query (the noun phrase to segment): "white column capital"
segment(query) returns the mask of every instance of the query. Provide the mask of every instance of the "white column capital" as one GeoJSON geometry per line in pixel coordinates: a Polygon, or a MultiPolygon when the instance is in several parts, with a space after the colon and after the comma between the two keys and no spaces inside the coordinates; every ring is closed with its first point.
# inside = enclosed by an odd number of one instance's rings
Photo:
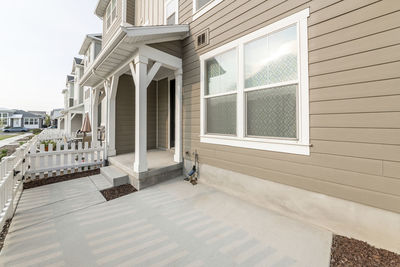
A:
{"type": "Polygon", "coordinates": [[[184,73],[183,72],[182,68],[175,70],[174,73],[175,76],[180,76],[184,73]]]}
{"type": "Polygon", "coordinates": [[[134,63],[135,65],[139,63],[142,63],[147,65],[148,63],[148,58],[145,56],[138,54],[134,59],[134,63]]]}

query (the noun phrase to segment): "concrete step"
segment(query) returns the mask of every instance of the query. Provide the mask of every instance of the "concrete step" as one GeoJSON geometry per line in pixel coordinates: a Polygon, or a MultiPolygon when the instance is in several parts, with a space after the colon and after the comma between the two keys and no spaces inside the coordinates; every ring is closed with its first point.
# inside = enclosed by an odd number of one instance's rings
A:
{"type": "Polygon", "coordinates": [[[119,186],[124,184],[128,184],[130,183],[128,174],[117,168],[113,166],[106,166],[108,167],[103,167],[100,169],[100,173],[109,180],[111,184],[115,187],[115,186],[119,186]]]}

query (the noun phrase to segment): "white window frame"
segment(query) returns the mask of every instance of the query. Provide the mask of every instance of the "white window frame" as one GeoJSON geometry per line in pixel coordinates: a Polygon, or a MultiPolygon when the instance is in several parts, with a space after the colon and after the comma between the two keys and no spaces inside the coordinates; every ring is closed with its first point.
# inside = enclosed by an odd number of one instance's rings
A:
{"type": "Polygon", "coordinates": [[[198,9],[197,6],[197,0],[193,0],[193,21],[195,20],[210,10],[223,1],[224,0],[210,0],[207,4],[202,7],[198,9]]]}
{"type": "Polygon", "coordinates": [[[117,0],[111,0],[107,6],[106,11],[105,21],[106,27],[107,32],[111,27],[111,25],[113,25],[115,21],[118,16],[118,9],[117,11],[118,2],[117,0]],[[115,16],[114,18],[112,17],[113,11],[115,8],[115,16]],[[114,9],[111,7],[113,2],[114,1],[115,1],[114,9]],[[110,16],[110,22],[108,25],[108,19],[110,16]],[[108,10],[110,10],[110,13],[107,13],[108,10]]]}
{"type": "Polygon", "coordinates": [[[309,132],[309,93],[308,60],[308,47],[307,18],[309,14],[308,8],[276,22],[254,32],[226,44],[200,56],[201,74],[200,73],[201,96],[200,129],[201,127],[200,140],[201,143],[206,143],[254,149],[306,155],[310,155],[309,132]],[[245,99],[244,76],[244,45],[249,42],[268,35],[274,32],[295,24],[297,25],[298,51],[298,68],[299,74],[297,102],[298,119],[297,135],[297,139],[277,138],[266,138],[250,137],[246,136],[246,118],[245,110],[246,106],[245,99]],[[232,136],[218,135],[206,133],[206,105],[205,86],[206,82],[205,63],[210,58],[234,48],[238,49],[238,58],[239,62],[238,66],[237,95],[237,136],[232,136]]]}
{"type": "Polygon", "coordinates": [[[173,3],[175,7],[174,6],[175,14],[175,24],[179,24],[179,0],[166,0],[164,6],[164,24],[167,25],[167,21],[168,17],[172,15],[173,13],[168,15],[167,10],[168,5],[171,3],[173,3]]]}

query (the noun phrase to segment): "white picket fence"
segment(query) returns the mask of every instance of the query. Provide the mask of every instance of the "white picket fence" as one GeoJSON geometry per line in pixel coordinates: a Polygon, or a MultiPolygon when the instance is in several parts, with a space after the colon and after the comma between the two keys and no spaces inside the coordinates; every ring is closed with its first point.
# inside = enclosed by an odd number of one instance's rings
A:
{"type": "Polygon", "coordinates": [[[15,210],[17,201],[22,191],[22,183],[23,177],[27,171],[29,166],[26,157],[32,146],[35,146],[38,141],[37,135],[28,142],[22,145],[15,150],[17,151],[10,156],[4,158],[0,162],[0,230],[7,219],[11,218],[15,210]]]}
{"type": "Polygon", "coordinates": [[[104,144],[97,142],[90,148],[88,143],[84,143],[66,142],[62,132],[55,131],[49,128],[19,147],[11,156],[5,157],[0,161],[0,231],[6,220],[13,216],[19,197],[21,194],[23,181],[30,181],[35,179],[46,178],[69,173],[73,173],[98,168],[104,165],[105,153],[104,144]],[[50,143],[47,148],[42,142],[46,140],[51,140],[57,144],[54,148],[50,143]]]}
{"type": "Polygon", "coordinates": [[[28,156],[29,160],[30,168],[28,172],[27,179],[28,180],[47,177],[58,176],[63,174],[80,172],[100,167],[104,164],[104,155],[105,157],[104,147],[105,146],[98,142],[90,148],[88,143],[83,144],[82,142],[74,143],[58,142],[54,148],[52,143],[46,148],[44,144],[40,144],[39,147],[32,146],[28,156]]]}

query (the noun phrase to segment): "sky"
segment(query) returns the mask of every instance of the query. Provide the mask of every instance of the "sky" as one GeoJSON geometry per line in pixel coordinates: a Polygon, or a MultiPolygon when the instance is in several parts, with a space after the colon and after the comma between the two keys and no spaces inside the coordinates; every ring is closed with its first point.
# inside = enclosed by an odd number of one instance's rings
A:
{"type": "Polygon", "coordinates": [[[14,109],[49,111],[56,108],[63,108],[63,96],[61,92],[65,87],[66,75],[70,73],[72,69],[73,56],[77,56],[86,34],[101,32],[102,27],[101,20],[94,13],[98,0],[21,0],[17,1],[1,1],[0,22],[0,107],[14,109]]]}

